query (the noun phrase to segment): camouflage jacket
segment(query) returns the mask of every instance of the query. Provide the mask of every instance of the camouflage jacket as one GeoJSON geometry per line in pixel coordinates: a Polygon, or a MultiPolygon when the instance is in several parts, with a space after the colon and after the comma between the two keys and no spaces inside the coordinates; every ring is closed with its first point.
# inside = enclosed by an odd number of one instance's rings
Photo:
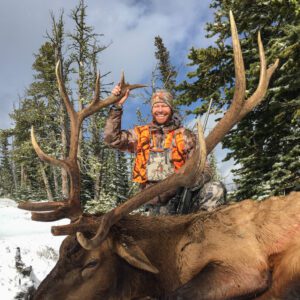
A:
{"type": "MultiPolygon", "coordinates": [[[[109,113],[104,132],[104,139],[105,143],[111,147],[118,149],[122,151],[127,151],[132,153],[136,153],[137,143],[137,137],[134,129],[124,130],[121,129],[121,120],[123,111],[120,107],[120,109],[112,108],[109,113]]],[[[165,133],[172,130],[180,130],[183,134],[185,147],[184,149],[187,159],[191,156],[195,148],[196,142],[196,138],[195,134],[188,129],[182,127],[179,119],[176,114],[173,114],[172,119],[168,123],[163,126],[158,125],[153,122],[149,124],[150,131],[155,133],[155,137],[158,145],[163,143],[165,133]]],[[[197,185],[202,185],[210,180],[212,176],[211,169],[207,163],[204,173],[202,174],[202,178],[199,178],[197,185]]],[[[175,189],[174,191],[170,191],[165,195],[169,195],[165,198],[169,198],[176,193],[175,189]]],[[[168,199],[165,200],[161,195],[159,201],[165,203],[168,199]]],[[[148,182],[147,184],[142,186],[142,188],[148,185],[154,183],[148,182]]]]}

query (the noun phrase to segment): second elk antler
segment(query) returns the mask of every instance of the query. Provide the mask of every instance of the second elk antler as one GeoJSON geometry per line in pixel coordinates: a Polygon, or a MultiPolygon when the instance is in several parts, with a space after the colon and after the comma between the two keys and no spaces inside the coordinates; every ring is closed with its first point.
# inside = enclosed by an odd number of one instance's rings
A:
{"type": "Polygon", "coordinates": [[[56,74],[59,90],[70,119],[70,149],[68,157],[66,159],[62,160],[54,158],[44,153],[39,146],[35,138],[33,126],[31,130],[31,138],[33,146],[40,159],[51,164],[64,168],[69,175],[70,183],[70,194],[67,200],[63,201],[45,202],[38,202],[34,203],[28,202],[23,202],[19,204],[19,208],[32,211],[32,219],[38,221],[53,221],[68,217],[72,222],[79,218],[82,214],[82,210],[80,202],[80,172],[77,159],[77,155],[79,139],[79,134],[82,123],[85,118],[107,106],[117,102],[125,93],[127,89],[132,90],[138,88],[145,87],[145,85],[137,84],[132,85],[125,83],[124,73],[122,73],[120,84],[121,88],[121,94],[118,96],[111,95],[104,99],[100,99],[100,75],[98,72],[95,85],[94,98],[85,108],[80,111],[76,112],[68,96],[62,77],[60,60],[57,62],[56,69],[56,74]]]}
{"type": "Polygon", "coordinates": [[[233,127],[236,124],[249,112],[257,105],[261,102],[266,93],[269,82],[272,75],[278,65],[279,60],[276,60],[274,64],[267,69],[264,51],[261,39],[260,32],[258,35],[258,41],[260,61],[260,77],[258,86],[255,92],[249,99],[245,100],[246,81],[245,76],[244,64],[236,26],[232,12],[230,10],[230,20],[234,58],[235,74],[235,90],[232,102],[230,107],[223,118],[218,122],[214,128],[204,140],[203,135],[199,133],[199,144],[192,156],[181,169],[164,180],[144,190],[100,218],[99,225],[95,236],[90,240],[86,239],[81,232],[77,232],[77,238],[80,244],[86,249],[92,249],[98,246],[106,237],[112,225],[118,222],[121,218],[139,207],[158,195],[176,187],[191,187],[197,182],[197,178],[203,171],[206,157],[233,127]]]}

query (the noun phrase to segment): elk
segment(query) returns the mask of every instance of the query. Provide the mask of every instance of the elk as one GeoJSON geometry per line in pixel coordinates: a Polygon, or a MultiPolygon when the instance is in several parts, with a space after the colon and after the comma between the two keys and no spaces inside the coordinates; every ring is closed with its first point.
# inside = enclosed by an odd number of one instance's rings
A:
{"type": "Polygon", "coordinates": [[[38,221],[50,221],[67,218],[71,220],[70,224],[51,227],[52,235],[68,235],[61,245],[59,259],[56,265],[41,284],[33,299],[54,300],[88,299],[142,299],[148,297],[167,299],[299,299],[300,259],[298,252],[300,240],[300,192],[294,192],[284,197],[273,197],[260,202],[248,200],[226,206],[209,213],[200,212],[182,216],[145,216],[130,213],[157,195],[175,187],[191,187],[204,169],[206,157],[223,138],[229,130],[257,105],[261,102],[266,92],[271,77],[278,65],[278,60],[267,69],[261,38],[258,33],[258,42],[261,66],[259,83],[256,91],[249,99],[245,100],[245,74],[243,60],[236,27],[232,13],[230,11],[236,82],[235,93],[230,107],[224,116],[205,139],[200,129],[197,150],[181,169],[161,182],[144,190],[106,214],[92,215],[83,213],[80,203],[79,169],[77,162],[78,135],[83,119],[102,108],[118,101],[124,94],[126,89],[139,88],[143,85],[127,85],[122,75],[121,84],[122,91],[120,96],[109,95],[105,100],[99,100],[99,75],[97,78],[94,98],[90,105],[77,113],[71,105],[61,75],[59,62],[56,71],[59,89],[68,112],[71,124],[71,140],[70,153],[66,160],[61,160],[50,157],[41,150],[32,131],[31,135],[33,147],[42,160],[65,168],[70,176],[70,195],[67,201],[40,203],[21,203],[18,207],[32,211],[32,219],[38,221]]]}

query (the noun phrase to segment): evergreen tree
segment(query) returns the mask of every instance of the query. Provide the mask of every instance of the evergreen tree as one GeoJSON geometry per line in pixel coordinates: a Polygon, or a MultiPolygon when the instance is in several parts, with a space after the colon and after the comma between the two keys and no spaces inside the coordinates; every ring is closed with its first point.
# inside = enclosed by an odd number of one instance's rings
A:
{"type": "Polygon", "coordinates": [[[128,163],[126,158],[126,154],[124,152],[118,151],[116,155],[117,162],[116,166],[117,166],[115,174],[116,182],[116,191],[115,189],[117,200],[117,204],[124,202],[127,198],[129,189],[128,168],[128,163]]]}
{"type": "MultiPolygon", "coordinates": [[[[155,53],[155,57],[157,61],[157,65],[152,72],[151,79],[151,84],[152,90],[150,95],[146,90],[144,94],[139,95],[139,97],[144,99],[143,104],[149,104],[151,99],[152,93],[157,89],[167,89],[172,93],[175,98],[176,94],[176,82],[177,72],[175,68],[170,61],[170,55],[168,50],[165,46],[163,40],[160,36],[156,36],[154,42],[156,49],[155,53]]],[[[136,108],[136,113],[138,124],[142,125],[149,122],[151,119],[151,114],[145,115],[142,111],[140,107],[136,108]]],[[[175,101],[173,105],[176,105],[175,101]]]]}
{"type": "Polygon", "coordinates": [[[171,65],[169,52],[165,46],[163,40],[160,36],[156,36],[155,39],[155,43],[154,43],[157,50],[155,52],[155,56],[158,62],[159,76],[160,74],[159,78],[162,84],[162,87],[168,90],[174,94],[175,96],[175,88],[177,73],[174,66],[171,65]]]}
{"type": "Polygon", "coordinates": [[[19,108],[15,108],[13,112],[10,115],[15,122],[15,126],[13,130],[14,140],[14,148],[12,152],[12,159],[14,160],[16,167],[16,175],[18,179],[18,188],[13,195],[16,199],[21,199],[28,200],[32,199],[37,200],[46,199],[47,197],[44,184],[43,179],[40,173],[40,161],[32,147],[30,139],[30,129],[33,125],[41,138],[40,142],[47,150],[51,151],[51,145],[43,142],[46,136],[42,134],[48,131],[45,124],[51,123],[51,116],[46,114],[47,109],[44,102],[39,99],[34,98],[32,99],[25,98],[20,101],[19,108]]]}
{"type": "Polygon", "coordinates": [[[182,92],[181,103],[187,105],[200,98],[202,99],[200,107],[194,110],[194,114],[202,114],[206,111],[210,99],[214,98],[214,110],[218,111],[227,106],[232,98],[234,87],[234,70],[231,47],[227,40],[230,36],[228,16],[230,8],[233,12],[239,32],[246,69],[247,85],[247,96],[253,93],[257,86],[259,74],[259,66],[258,49],[256,39],[259,30],[261,33],[268,62],[272,63],[276,58],[280,58],[280,66],[273,77],[266,99],[263,103],[238,124],[225,139],[224,146],[232,150],[227,159],[233,157],[242,167],[235,171],[237,177],[235,181],[238,188],[236,195],[237,199],[251,198],[261,198],[273,194],[283,194],[294,189],[299,179],[299,147],[300,137],[299,132],[300,90],[299,79],[299,53],[300,47],[299,40],[300,34],[299,19],[300,5],[298,1],[263,0],[258,1],[236,0],[214,0],[210,6],[215,9],[215,21],[207,25],[208,37],[216,36],[216,46],[199,49],[192,48],[189,54],[190,65],[196,67],[195,71],[189,73],[188,77],[194,82],[183,81],[179,87],[182,92]]]}
{"type": "MultiPolygon", "coordinates": [[[[77,85],[78,83],[78,110],[82,109],[92,96],[95,79],[95,71],[93,67],[96,62],[97,65],[97,54],[107,48],[99,46],[97,40],[100,35],[95,33],[93,27],[88,25],[86,21],[87,13],[86,15],[87,6],[84,0],[80,0],[78,5],[72,10],[71,17],[75,24],[74,32],[68,35],[71,40],[69,48],[71,51],[70,57],[74,67],[74,72],[78,73],[77,85]]],[[[83,138],[83,131],[80,132],[80,144],[83,138]]],[[[79,146],[79,157],[80,155],[80,145],[79,146]]]]}
{"type": "MultiPolygon", "coordinates": [[[[55,63],[60,61],[62,66],[61,71],[64,82],[67,83],[70,70],[69,69],[71,60],[63,57],[62,51],[65,39],[64,25],[63,14],[63,10],[57,19],[57,21],[53,13],[50,14],[52,25],[51,32],[47,34],[47,38],[51,43],[54,51],[54,55],[55,63]]],[[[60,157],[63,161],[66,158],[68,150],[69,144],[69,138],[68,134],[69,130],[68,118],[65,106],[58,92],[58,87],[52,85],[53,89],[53,94],[56,95],[58,112],[59,118],[60,129],[61,151],[60,157]]],[[[69,187],[67,171],[62,167],[60,171],[61,175],[61,199],[67,199],[69,194],[69,187]]],[[[59,193],[57,178],[55,168],[53,168],[54,183],[57,196],[59,193]]]]}
{"type": "MultiPolygon", "coordinates": [[[[33,65],[33,69],[35,72],[34,77],[34,81],[28,89],[27,94],[29,96],[40,100],[45,104],[46,110],[42,113],[50,118],[48,124],[42,124],[41,128],[44,131],[39,133],[44,137],[45,147],[51,146],[51,151],[47,153],[56,157],[61,155],[61,144],[59,139],[61,128],[57,114],[61,109],[62,104],[59,95],[55,76],[56,50],[53,43],[46,41],[41,47],[38,54],[34,55],[36,59],[33,65]]],[[[58,180],[52,176],[56,174],[56,167],[39,163],[39,172],[43,180],[49,201],[53,200],[53,193],[54,189],[58,193],[54,196],[57,198],[61,198],[61,192],[54,188],[54,183],[58,180]]]]}
{"type": "Polygon", "coordinates": [[[14,187],[13,182],[13,174],[11,162],[11,155],[9,147],[9,138],[11,135],[11,130],[0,130],[0,195],[3,196],[10,196],[12,192],[14,187]]]}
{"type": "Polygon", "coordinates": [[[212,180],[216,180],[217,181],[222,180],[221,174],[220,173],[218,169],[216,157],[214,152],[213,152],[209,155],[208,159],[210,168],[212,172],[212,180]]]}
{"type": "MultiPolygon", "coordinates": [[[[93,192],[93,197],[95,201],[101,201],[100,196],[101,191],[103,188],[102,175],[103,169],[106,164],[104,160],[104,152],[107,147],[104,143],[103,131],[108,113],[108,109],[106,108],[91,116],[88,129],[90,140],[88,144],[89,151],[87,167],[92,174],[93,181],[94,185],[93,192]]],[[[96,78],[98,71],[97,69],[98,61],[97,57],[99,48],[96,41],[94,41],[94,45],[91,52],[90,57],[93,75],[94,80],[90,82],[91,90],[95,88],[95,84],[96,78]]],[[[101,79],[106,76],[105,74],[101,79]]],[[[103,192],[101,195],[103,196],[103,192]]]]}
{"type": "MultiPolygon", "coordinates": [[[[69,36],[71,43],[69,47],[71,51],[70,57],[72,62],[73,71],[78,74],[77,84],[78,102],[78,110],[83,109],[86,104],[92,99],[95,86],[95,81],[97,73],[98,57],[100,52],[107,48],[106,46],[100,46],[98,39],[101,34],[96,34],[93,28],[86,23],[86,15],[87,6],[84,0],[80,0],[78,5],[72,10],[71,17],[75,24],[75,29],[69,36]]],[[[96,170],[101,172],[101,168],[102,163],[96,164],[100,170],[95,169],[91,162],[97,161],[103,157],[103,141],[100,137],[104,124],[103,119],[108,110],[104,110],[84,122],[79,138],[79,149],[78,154],[82,172],[82,190],[87,191],[83,196],[83,202],[93,198],[97,199],[102,188],[101,177],[100,173],[94,174],[96,170]]]]}

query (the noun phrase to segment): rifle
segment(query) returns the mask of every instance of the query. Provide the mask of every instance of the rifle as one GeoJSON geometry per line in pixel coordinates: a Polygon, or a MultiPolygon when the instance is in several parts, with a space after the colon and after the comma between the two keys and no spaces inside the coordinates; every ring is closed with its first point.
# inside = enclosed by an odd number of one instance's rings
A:
{"type": "MultiPolygon", "coordinates": [[[[200,189],[202,187],[196,187],[192,189],[188,188],[184,188],[183,191],[177,193],[176,197],[175,198],[178,202],[178,204],[176,208],[176,214],[187,214],[190,212],[193,205],[193,195],[195,191],[200,189]]],[[[204,122],[203,130],[205,131],[210,113],[213,99],[211,97],[209,104],[209,105],[204,122]]]]}

